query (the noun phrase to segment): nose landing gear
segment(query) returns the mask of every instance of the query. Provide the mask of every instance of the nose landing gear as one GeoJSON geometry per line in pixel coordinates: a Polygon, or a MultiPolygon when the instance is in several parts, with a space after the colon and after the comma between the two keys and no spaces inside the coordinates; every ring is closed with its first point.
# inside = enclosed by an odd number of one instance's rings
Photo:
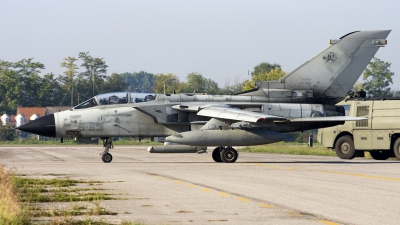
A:
{"type": "Polygon", "coordinates": [[[109,152],[109,149],[113,149],[112,138],[101,138],[103,142],[104,152],[103,152],[100,154],[103,162],[106,163],[110,163],[112,160],[112,156],[109,152]]]}

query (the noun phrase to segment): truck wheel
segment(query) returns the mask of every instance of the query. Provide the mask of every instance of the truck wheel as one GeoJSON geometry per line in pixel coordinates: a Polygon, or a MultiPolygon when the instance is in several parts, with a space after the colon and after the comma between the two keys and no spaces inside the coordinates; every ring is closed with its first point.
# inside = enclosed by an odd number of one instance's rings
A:
{"type": "Polygon", "coordinates": [[[390,151],[369,151],[370,154],[373,159],[378,160],[387,160],[390,156],[390,151]]]}
{"type": "Polygon", "coordinates": [[[356,153],[354,146],[354,142],[352,137],[349,135],[345,135],[347,136],[343,136],[338,139],[335,145],[335,150],[338,157],[342,159],[352,159],[355,157],[356,153]]]}
{"type": "Polygon", "coordinates": [[[394,145],[393,152],[395,156],[399,161],[400,159],[400,138],[396,138],[398,139],[396,140],[394,145]]]}

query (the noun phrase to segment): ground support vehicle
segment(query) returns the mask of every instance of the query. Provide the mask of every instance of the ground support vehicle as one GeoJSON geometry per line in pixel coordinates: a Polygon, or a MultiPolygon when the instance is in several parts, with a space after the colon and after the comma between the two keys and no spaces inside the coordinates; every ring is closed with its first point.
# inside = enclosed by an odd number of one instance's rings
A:
{"type": "Polygon", "coordinates": [[[344,159],[352,159],[355,157],[364,156],[364,152],[367,151],[370,153],[371,157],[377,160],[385,160],[391,157],[395,157],[400,160],[400,99],[349,99],[336,104],[345,107],[345,114],[349,116],[365,117],[368,120],[352,121],[348,121],[341,125],[319,129],[317,138],[320,143],[327,147],[335,150],[339,158],[344,159]]]}

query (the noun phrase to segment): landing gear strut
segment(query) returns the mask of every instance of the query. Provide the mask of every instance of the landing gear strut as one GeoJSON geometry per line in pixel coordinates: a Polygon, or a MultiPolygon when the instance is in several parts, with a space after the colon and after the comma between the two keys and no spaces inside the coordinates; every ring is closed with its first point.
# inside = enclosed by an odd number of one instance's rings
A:
{"type": "Polygon", "coordinates": [[[106,163],[110,163],[112,160],[112,156],[109,152],[109,149],[113,149],[112,138],[102,138],[104,150],[105,151],[100,154],[103,162],[106,163]]]}
{"type": "Polygon", "coordinates": [[[215,148],[212,153],[212,157],[215,162],[222,162],[229,163],[233,163],[237,160],[238,156],[238,152],[233,148],[231,146],[225,147],[220,146],[220,147],[215,148]]]}

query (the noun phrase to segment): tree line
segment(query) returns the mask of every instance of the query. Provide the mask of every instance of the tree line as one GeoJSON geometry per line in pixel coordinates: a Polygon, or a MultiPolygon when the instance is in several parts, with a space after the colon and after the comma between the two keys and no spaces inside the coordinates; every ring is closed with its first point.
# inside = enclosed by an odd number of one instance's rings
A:
{"type": "MultiPolygon", "coordinates": [[[[194,72],[188,74],[185,81],[180,81],[179,77],[173,73],[161,74],[155,74],[143,71],[107,74],[107,66],[104,59],[93,57],[87,52],[80,52],[77,57],[65,57],[60,66],[66,69],[63,74],[57,75],[50,73],[41,76],[41,71],[45,69],[45,65],[30,58],[14,62],[0,60],[0,113],[14,114],[19,106],[28,107],[63,106],[73,106],[100,93],[115,92],[162,93],[200,93],[229,95],[256,88],[255,81],[279,80],[285,73],[279,64],[263,62],[255,66],[251,75],[250,79],[242,81],[236,77],[232,84],[228,80],[221,89],[216,82],[209,78],[205,78],[202,74],[194,72]]],[[[395,96],[399,93],[391,91],[389,87],[394,73],[390,71],[390,64],[375,58],[364,72],[364,83],[357,83],[353,89],[356,91],[360,89],[366,90],[370,96],[381,96],[386,97],[395,96]]]]}

